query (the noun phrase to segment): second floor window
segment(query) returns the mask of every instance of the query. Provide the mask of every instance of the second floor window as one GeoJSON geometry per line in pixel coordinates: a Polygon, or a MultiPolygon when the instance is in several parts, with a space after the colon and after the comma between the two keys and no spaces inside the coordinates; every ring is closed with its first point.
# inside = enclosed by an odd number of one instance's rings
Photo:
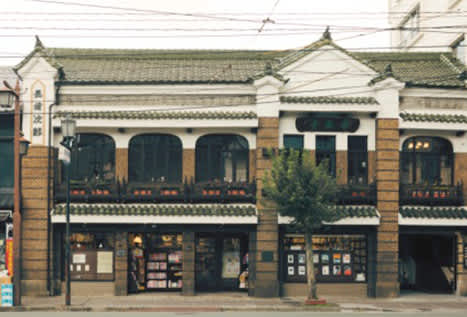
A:
{"type": "Polygon", "coordinates": [[[409,42],[416,37],[420,30],[420,13],[419,8],[417,8],[411,12],[408,16],[405,21],[400,27],[400,45],[402,46],[406,46],[410,44],[409,42]]]}
{"type": "Polygon", "coordinates": [[[329,168],[329,172],[332,176],[336,176],[336,155],[335,136],[316,136],[316,164],[319,165],[322,161],[327,161],[328,166],[329,168]]]}
{"type": "Polygon", "coordinates": [[[142,135],[134,137],[130,142],[129,149],[129,181],[142,182],[165,182],[176,183],[182,181],[182,143],[178,137],[171,135],[142,135]]]}
{"type": "Polygon", "coordinates": [[[368,177],[368,163],[367,140],[367,136],[348,136],[348,184],[366,184],[368,177]]]}
{"type": "Polygon", "coordinates": [[[236,135],[207,135],[202,137],[197,141],[196,148],[196,182],[211,181],[243,182],[248,180],[248,171],[249,153],[248,142],[244,137],[236,135]]]}
{"type": "Polygon", "coordinates": [[[284,135],[283,138],[283,142],[284,148],[289,148],[297,150],[303,150],[304,146],[304,139],[303,135],[284,135]]]}
{"type": "Polygon", "coordinates": [[[453,185],[453,151],[452,146],[449,141],[438,137],[413,137],[406,140],[403,145],[401,156],[401,184],[430,184],[453,185]]]}
{"type": "MultiPolygon", "coordinates": [[[[72,151],[71,164],[71,174],[70,176],[72,181],[109,182],[113,182],[115,178],[115,144],[112,138],[108,136],[100,134],[79,134],[77,137],[77,143],[72,151]]],[[[63,172],[67,172],[65,168],[63,172]]]]}

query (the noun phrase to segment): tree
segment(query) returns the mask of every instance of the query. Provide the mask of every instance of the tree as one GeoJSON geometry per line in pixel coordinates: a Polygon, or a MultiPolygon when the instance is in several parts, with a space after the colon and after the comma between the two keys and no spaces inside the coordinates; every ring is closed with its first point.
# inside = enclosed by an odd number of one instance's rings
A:
{"type": "Polygon", "coordinates": [[[335,202],[338,188],[334,177],[329,174],[327,161],[325,161],[318,165],[314,163],[309,153],[291,149],[286,149],[272,159],[272,169],[264,175],[263,182],[264,204],[274,203],[280,215],[290,217],[293,226],[305,233],[305,240],[308,293],[308,300],[318,300],[313,260],[312,237],[326,222],[331,222],[338,219],[335,202]]]}

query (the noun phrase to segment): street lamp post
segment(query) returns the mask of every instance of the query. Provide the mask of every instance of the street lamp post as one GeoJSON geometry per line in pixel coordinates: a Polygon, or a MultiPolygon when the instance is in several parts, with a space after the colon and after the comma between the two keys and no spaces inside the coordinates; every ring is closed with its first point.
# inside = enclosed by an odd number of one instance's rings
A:
{"type": "Polygon", "coordinates": [[[71,305],[71,293],[70,270],[71,259],[70,248],[70,177],[71,171],[70,167],[71,163],[71,155],[72,149],[74,145],[75,137],[76,122],[72,120],[70,116],[68,116],[63,120],[61,122],[61,127],[63,138],[61,144],[68,150],[69,158],[68,162],[65,162],[67,167],[66,194],[66,229],[65,236],[66,234],[65,259],[66,285],[65,303],[67,306],[71,305]]]}
{"type": "Polygon", "coordinates": [[[5,81],[3,81],[5,88],[0,89],[0,107],[5,108],[11,108],[14,112],[13,140],[14,154],[14,199],[13,222],[13,280],[14,306],[21,306],[21,235],[22,219],[20,209],[21,211],[21,180],[20,176],[21,170],[21,157],[27,154],[29,142],[22,136],[20,124],[20,95],[19,81],[14,89],[5,81]]]}

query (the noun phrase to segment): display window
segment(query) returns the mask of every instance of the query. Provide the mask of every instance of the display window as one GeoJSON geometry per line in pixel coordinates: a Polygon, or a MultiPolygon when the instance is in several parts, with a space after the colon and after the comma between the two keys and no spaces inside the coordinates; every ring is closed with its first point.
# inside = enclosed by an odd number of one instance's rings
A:
{"type": "Polygon", "coordinates": [[[144,234],[136,233],[130,233],[129,236],[129,291],[134,292],[150,290],[180,290],[182,287],[182,270],[183,261],[182,244],[183,238],[181,233],[148,233],[144,234]]]}
{"type": "Polygon", "coordinates": [[[71,280],[81,280],[90,281],[94,280],[103,281],[110,281],[114,280],[114,233],[72,233],[70,237],[71,258],[70,271],[71,280]]]}
{"type": "MultiPolygon", "coordinates": [[[[365,235],[313,235],[313,261],[315,269],[315,275],[318,282],[366,282],[367,260],[367,240],[365,235]]],[[[305,242],[304,235],[300,234],[286,234],[283,239],[283,269],[286,282],[306,282],[306,263],[305,242]]]]}

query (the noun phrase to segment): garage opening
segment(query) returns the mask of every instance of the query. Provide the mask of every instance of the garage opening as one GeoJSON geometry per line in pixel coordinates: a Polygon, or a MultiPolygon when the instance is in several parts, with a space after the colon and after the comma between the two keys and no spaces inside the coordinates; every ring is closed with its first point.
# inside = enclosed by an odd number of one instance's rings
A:
{"type": "Polygon", "coordinates": [[[401,290],[412,290],[430,293],[453,293],[456,288],[456,268],[455,264],[456,254],[456,241],[454,236],[413,234],[409,235],[401,235],[399,242],[399,274],[401,290]]]}

